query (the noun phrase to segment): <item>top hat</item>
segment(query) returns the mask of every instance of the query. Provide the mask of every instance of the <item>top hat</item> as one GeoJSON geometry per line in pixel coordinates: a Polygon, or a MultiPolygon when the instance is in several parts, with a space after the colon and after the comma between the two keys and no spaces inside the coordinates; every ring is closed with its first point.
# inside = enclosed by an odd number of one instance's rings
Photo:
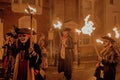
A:
{"type": "MultiPolygon", "coordinates": [[[[27,28],[19,28],[18,33],[19,34],[31,34],[31,30],[27,28]]],[[[36,32],[32,30],[33,35],[37,34],[36,33],[36,32]]]]}

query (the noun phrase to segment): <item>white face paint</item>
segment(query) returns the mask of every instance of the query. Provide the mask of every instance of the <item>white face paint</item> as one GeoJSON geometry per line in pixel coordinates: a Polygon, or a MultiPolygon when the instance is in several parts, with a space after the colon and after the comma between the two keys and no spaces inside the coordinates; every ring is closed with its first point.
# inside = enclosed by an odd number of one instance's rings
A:
{"type": "Polygon", "coordinates": [[[30,37],[30,35],[28,34],[20,34],[19,33],[18,38],[21,42],[22,43],[26,43],[30,37]]]}

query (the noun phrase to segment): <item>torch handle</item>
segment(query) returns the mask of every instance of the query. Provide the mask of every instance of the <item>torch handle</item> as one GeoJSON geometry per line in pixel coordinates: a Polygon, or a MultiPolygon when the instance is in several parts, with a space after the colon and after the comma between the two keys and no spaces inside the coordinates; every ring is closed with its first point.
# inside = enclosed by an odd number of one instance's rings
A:
{"type": "Polygon", "coordinates": [[[62,34],[61,36],[61,31],[59,29],[58,32],[60,39],[61,41],[62,34]]]}
{"type": "Polygon", "coordinates": [[[94,48],[96,52],[98,57],[100,56],[100,55],[96,46],[95,44],[94,47],[94,48]]]}
{"type": "Polygon", "coordinates": [[[30,21],[31,19],[30,24],[30,30],[31,28],[30,33],[30,48],[34,47],[32,45],[32,37],[33,33],[32,28],[32,14],[30,14],[30,21]]]}

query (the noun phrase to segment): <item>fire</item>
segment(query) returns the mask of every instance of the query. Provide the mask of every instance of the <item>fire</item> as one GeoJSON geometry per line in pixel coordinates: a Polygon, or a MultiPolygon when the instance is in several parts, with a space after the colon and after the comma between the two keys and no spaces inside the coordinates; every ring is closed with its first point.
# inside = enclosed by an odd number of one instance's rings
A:
{"type": "Polygon", "coordinates": [[[36,12],[36,8],[34,8],[29,5],[28,6],[25,10],[26,13],[31,14],[35,14],[36,12]]]}
{"type": "Polygon", "coordinates": [[[88,21],[88,20],[90,17],[90,16],[89,14],[84,20],[85,21],[85,25],[81,28],[83,29],[81,29],[83,34],[87,34],[91,36],[91,34],[93,31],[94,29],[95,31],[95,27],[93,27],[94,23],[92,21],[88,21]]]}
{"type": "Polygon", "coordinates": [[[115,33],[115,38],[119,38],[120,36],[120,35],[117,28],[115,27],[114,26],[113,30],[115,33]]]}
{"type": "Polygon", "coordinates": [[[61,28],[62,24],[63,23],[59,21],[58,20],[56,24],[53,24],[54,28],[62,29],[61,28]]]}
{"type": "Polygon", "coordinates": [[[107,33],[107,36],[110,37],[111,37],[111,33],[107,33]]]}
{"type": "Polygon", "coordinates": [[[75,29],[75,30],[78,34],[78,35],[82,32],[78,29],[75,29]]]}
{"type": "MultiPolygon", "coordinates": [[[[34,28],[31,29],[34,30],[34,28]]],[[[32,28],[27,28],[30,29],[32,28]]]]}
{"type": "Polygon", "coordinates": [[[96,39],[96,42],[99,43],[103,44],[103,41],[99,39],[96,39]]]}

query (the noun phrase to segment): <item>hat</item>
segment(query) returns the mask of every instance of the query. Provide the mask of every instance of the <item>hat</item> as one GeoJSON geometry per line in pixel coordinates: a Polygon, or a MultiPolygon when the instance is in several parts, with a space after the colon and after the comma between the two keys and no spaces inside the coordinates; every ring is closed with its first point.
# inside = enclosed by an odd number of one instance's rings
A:
{"type": "Polygon", "coordinates": [[[9,36],[13,37],[13,34],[10,32],[6,33],[7,36],[9,36]]]}
{"type": "Polygon", "coordinates": [[[108,36],[103,36],[102,39],[104,39],[108,40],[112,43],[116,42],[115,41],[114,39],[108,36]]]}
{"type": "MultiPolygon", "coordinates": [[[[19,34],[30,34],[31,32],[31,30],[27,28],[19,28],[18,33],[19,34]]],[[[35,31],[32,32],[34,36],[36,33],[35,31]]]]}
{"type": "Polygon", "coordinates": [[[16,39],[17,37],[17,35],[12,34],[14,33],[9,32],[5,34],[8,36],[10,36],[16,39]]]}

